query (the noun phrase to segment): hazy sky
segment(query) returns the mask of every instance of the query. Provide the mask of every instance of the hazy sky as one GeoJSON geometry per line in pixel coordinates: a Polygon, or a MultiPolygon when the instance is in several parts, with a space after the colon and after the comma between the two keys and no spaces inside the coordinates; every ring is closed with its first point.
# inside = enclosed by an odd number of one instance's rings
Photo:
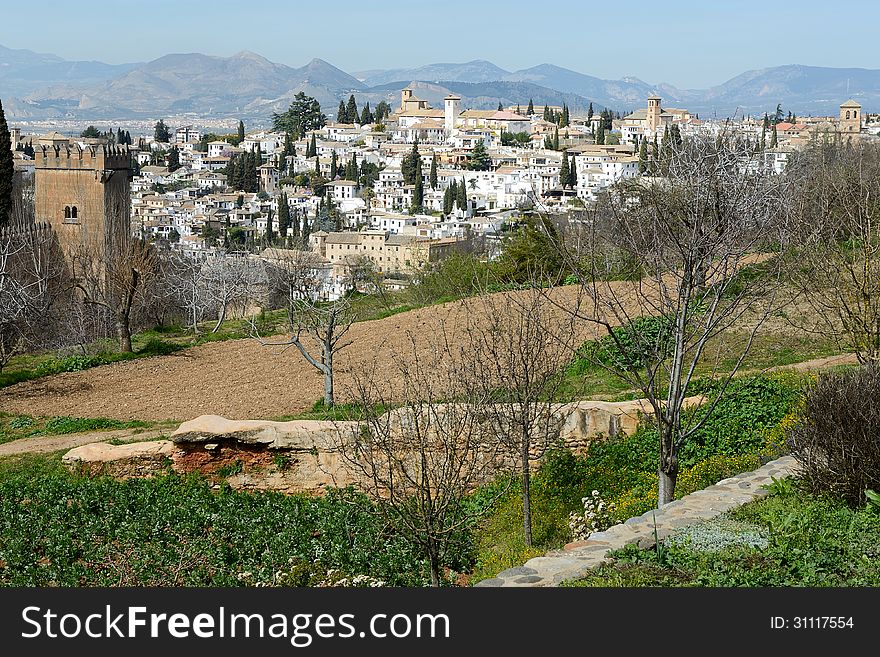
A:
{"type": "Polygon", "coordinates": [[[667,82],[686,89],[716,85],[746,70],[793,63],[822,66],[880,68],[880,51],[876,47],[880,3],[870,0],[776,3],[750,1],[680,0],[674,4],[636,0],[617,2],[546,2],[538,0],[336,0],[307,2],[270,0],[100,0],[3,1],[0,45],[53,53],[69,59],[95,59],[111,63],[146,61],[173,52],[198,52],[225,56],[248,49],[277,62],[300,67],[317,56],[351,73],[367,69],[411,67],[429,63],[487,59],[506,69],[515,70],[547,62],[604,78],[637,77],[651,83],[667,82]]]}

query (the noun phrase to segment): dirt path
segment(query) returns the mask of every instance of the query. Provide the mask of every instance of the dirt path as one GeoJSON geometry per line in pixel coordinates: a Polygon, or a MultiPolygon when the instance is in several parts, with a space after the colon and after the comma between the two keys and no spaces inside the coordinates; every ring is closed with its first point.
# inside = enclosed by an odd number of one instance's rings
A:
{"type": "Polygon", "coordinates": [[[162,435],[167,435],[169,430],[139,430],[127,429],[97,432],[93,432],[55,436],[39,436],[23,438],[6,443],[0,445],[0,457],[8,456],[26,453],[49,453],[57,451],[71,449],[82,445],[114,439],[131,439],[139,441],[152,440],[162,435]]]}

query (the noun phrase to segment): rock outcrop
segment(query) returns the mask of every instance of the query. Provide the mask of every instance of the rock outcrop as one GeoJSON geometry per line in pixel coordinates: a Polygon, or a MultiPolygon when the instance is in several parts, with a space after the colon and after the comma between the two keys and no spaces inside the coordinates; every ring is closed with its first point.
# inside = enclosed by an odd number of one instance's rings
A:
{"type": "Polygon", "coordinates": [[[74,448],[63,456],[62,461],[68,468],[94,475],[104,474],[120,478],[151,476],[166,470],[172,462],[172,457],[175,450],[173,442],[165,440],[159,440],[117,445],[104,442],[92,443],[74,448]]]}

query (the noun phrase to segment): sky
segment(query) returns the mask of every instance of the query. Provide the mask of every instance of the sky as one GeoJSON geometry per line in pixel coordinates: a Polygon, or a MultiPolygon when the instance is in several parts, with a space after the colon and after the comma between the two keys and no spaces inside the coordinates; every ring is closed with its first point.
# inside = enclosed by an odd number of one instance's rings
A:
{"type": "Polygon", "coordinates": [[[682,88],[704,88],[717,85],[746,70],[789,64],[841,67],[880,68],[880,51],[875,47],[880,5],[874,0],[847,0],[833,3],[805,0],[795,3],[770,3],[749,0],[654,2],[638,0],[619,2],[550,2],[515,0],[338,0],[301,2],[297,0],[115,0],[35,0],[3,2],[0,45],[55,54],[70,59],[116,63],[148,61],[169,53],[194,52],[225,56],[247,49],[289,66],[302,66],[316,56],[350,73],[372,69],[407,68],[432,63],[486,59],[510,71],[548,62],[601,78],[637,77],[654,85],[663,82],[682,88]]]}

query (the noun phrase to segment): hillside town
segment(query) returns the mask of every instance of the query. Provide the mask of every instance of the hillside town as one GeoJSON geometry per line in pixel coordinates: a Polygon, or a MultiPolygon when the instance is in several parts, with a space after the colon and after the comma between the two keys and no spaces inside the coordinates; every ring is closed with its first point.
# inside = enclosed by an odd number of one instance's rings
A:
{"type": "Polygon", "coordinates": [[[366,258],[389,285],[400,287],[427,264],[460,250],[499,256],[505,233],[531,208],[551,213],[586,207],[607,187],[624,180],[654,175],[667,147],[689,136],[727,136],[753,147],[753,165],[780,174],[793,153],[820,138],[870,139],[880,133],[878,115],[863,115],[858,102],[842,102],[838,117],[799,117],[778,107],[775,116],[703,119],[685,109],[664,107],[658,95],[649,96],[644,107],[623,115],[606,108],[577,115],[566,106],[536,106],[530,98],[515,106],[480,111],[461,107],[461,97],[450,93],[436,109],[408,88],[401,89],[399,107],[358,105],[354,95],[340,102],[337,113],[328,117],[314,99],[299,93],[287,112],[273,116],[273,128],[249,132],[241,122],[237,134],[206,133],[193,125],[168,126],[160,119],[153,134],[133,137],[120,129],[103,133],[92,127],[75,136],[54,132],[32,136],[11,125],[16,168],[28,176],[55,151],[75,152],[113,144],[128,146],[132,168],[130,208],[132,233],[198,258],[229,249],[267,258],[279,250],[309,250],[321,262],[322,298],[334,299],[345,292],[352,258],[366,258]]]}

